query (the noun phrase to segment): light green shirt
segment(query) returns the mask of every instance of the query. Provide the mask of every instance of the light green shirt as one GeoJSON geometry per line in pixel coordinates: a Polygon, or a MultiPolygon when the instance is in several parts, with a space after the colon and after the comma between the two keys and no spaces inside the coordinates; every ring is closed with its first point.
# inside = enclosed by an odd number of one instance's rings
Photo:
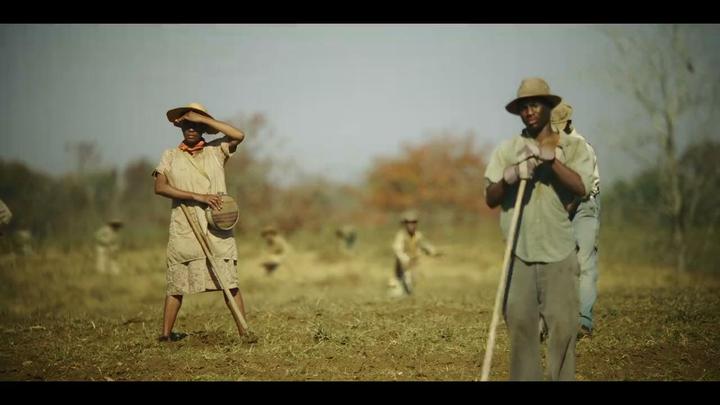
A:
{"type": "MultiPolygon", "coordinates": [[[[544,165],[535,170],[534,178],[527,183],[524,199],[525,203],[517,233],[517,242],[514,255],[527,262],[543,262],[547,263],[558,262],[566,258],[575,248],[572,224],[564,207],[573,200],[574,195],[559,183],[550,167],[544,165]]],[[[592,189],[593,160],[587,149],[585,141],[577,137],[571,137],[561,132],[558,147],[561,151],[556,154],[556,158],[580,176],[587,195],[592,189]]],[[[505,168],[518,162],[518,156],[527,143],[539,144],[533,139],[519,134],[500,144],[494,151],[487,166],[485,176],[487,184],[499,182],[503,177],[503,172],[505,168]]],[[[500,224],[504,238],[507,240],[518,188],[517,183],[506,190],[501,206],[500,224]]]]}

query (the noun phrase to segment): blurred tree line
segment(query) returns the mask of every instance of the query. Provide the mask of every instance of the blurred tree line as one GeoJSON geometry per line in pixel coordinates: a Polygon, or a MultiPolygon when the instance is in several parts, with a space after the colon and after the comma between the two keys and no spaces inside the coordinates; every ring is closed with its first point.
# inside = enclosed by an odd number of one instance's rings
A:
{"type": "MultiPolygon", "coordinates": [[[[13,219],[4,232],[10,236],[20,229],[30,230],[37,244],[58,246],[67,249],[93,243],[95,231],[109,219],[118,218],[124,220],[123,245],[129,248],[166,243],[171,201],[155,194],[151,174],[157,162],[140,159],[128,163],[123,170],[102,166],[102,156],[95,142],[82,141],[67,144],[66,151],[73,156],[76,166],[73,172],[57,176],[48,175],[34,170],[22,163],[0,161],[0,196],[13,211],[13,219]]],[[[265,117],[258,113],[247,116],[240,114],[228,120],[247,134],[246,139],[226,165],[227,192],[237,198],[241,211],[241,218],[236,231],[238,235],[249,234],[256,237],[262,227],[273,224],[289,234],[303,227],[315,231],[328,222],[338,223],[354,219],[351,212],[357,209],[357,188],[337,183],[321,177],[303,174],[294,162],[277,156],[280,141],[274,135],[265,117]],[[289,183],[277,180],[291,175],[298,180],[289,183]]]]}
{"type": "Polygon", "coordinates": [[[459,136],[448,132],[440,132],[417,144],[405,143],[399,156],[377,158],[368,173],[365,188],[364,200],[366,205],[385,215],[395,215],[404,210],[412,208],[418,209],[423,213],[433,213],[428,218],[432,221],[457,225],[462,223],[496,215],[484,202],[484,188],[485,156],[491,151],[488,146],[481,147],[475,144],[475,135],[471,132],[459,136]]]}
{"type": "MultiPolygon", "coordinates": [[[[490,210],[484,202],[484,176],[486,160],[492,149],[489,145],[476,146],[474,134],[435,133],[421,141],[404,144],[398,154],[376,158],[360,184],[339,184],[321,176],[304,174],[292,160],[279,157],[280,139],[276,138],[263,114],[239,115],[228,120],[246,132],[247,138],[226,166],[228,192],[236,198],[241,208],[241,219],[235,233],[240,237],[256,238],[262,226],[273,225],[290,234],[297,231],[324,232],[330,237],[333,228],[344,223],[373,226],[395,223],[400,212],[409,208],[419,209],[427,226],[476,226],[478,221],[489,220],[495,225],[498,210],[490,210]],[[294,177],[292,183],[281,180],[294,177]]],[[[140,159],[129,163],[122,170],[104,167],[95,143],[80,142],[68,145],[68,151],[76,155],[77,166],[74,172],[58,176],[52,176],[34,171],[22,163],[0,161],[0,196],[15,214],[7,233],[29,228],[39,243],[70,249],[92,243],[95,230],[111,217],[121,217],[125,222],[123,243],[125,247],[162,246],[167,241],[170,201],[154,194],[152,172],[156,162],[140,159]]],[[[601,234],[607,233],[601,248],[611,256],[625,248],[624,258],[643,256],[654,263],[673,265],[676,258],[672,234],[676,211],[667,203],[670,192],[662,160],[628,179],[602,188],[601,234]],[[633,233],[639,235],[637,244],[630,239],[633,233]]],[[[678,160],[679,178],[683,200],[681,219],[688,242],[688,268],[696,268],[716,263],[711,251],[718,246],[717,226],[720,221],[720,166],[716,157],[720,154],[720,142],[706,139],[689,145],[678,160]]]]}
{"type": "MultiPolygon", "coordinates": [[[[474,134],[456,135],[448,133],[437,134],[417,144],[405,144],[398,156],[382,157],[375,161],[361,184],[342,184],[317,175],[304,174],[294,161],[277,156],[282,141],[276,138],[263,114],[239,115],[227,120],[247,133],[246,139],[226,165],[228,192],[236,198],[241,208],[241,218],[236,230],[238,236],[255,236],[263,226],[275,225],[288,234],[302,229],[316,231],[348,223],[374,225],[395,222],[400,211],[415,207],[435,221],[459,223],[494,214],[484,203],[482,186],[485,167],[484,155],[489,151],[474,145],[474,134]],[[282,181],[292,175],[294,182],[282,181]]],[[[154,194],[152,172],[157,162],[140,159],[130,162],[121,170],[103,167],[101,153],[94,142],[76,142],[66,146],[78,165],[73,172],[58,176],[52,176],[35,171],[18,162],[0,162],[0,195],[15,214],[8,231],[29,229],[37,241],[67,248],[92,243],[94,232],[107,220],[119,217],[126,223],[123,230],[125,245],[131,248],[166,242],[170,201],[154,194]]]]}

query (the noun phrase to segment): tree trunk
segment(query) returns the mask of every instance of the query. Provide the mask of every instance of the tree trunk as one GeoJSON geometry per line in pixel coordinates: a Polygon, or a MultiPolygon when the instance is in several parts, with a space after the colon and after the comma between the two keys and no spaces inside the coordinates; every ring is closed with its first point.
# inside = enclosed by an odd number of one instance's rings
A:
{"type": "Polygon", "coordinates": [[[685,234],[684,211],[684,197],[682,193],[681,180],[679,170],[679,165],[675,150],[674,134],[674,121],[671,115],[666,113],[665,117],[667,126],[667,131],[664,148],[666,160],[666,165],[668,178],[670,185],[670,210],[673,226],[673,241],[675,246],[676,256],[676,270],[683,273],[686,269],[686,254],[687,250],[685,234]]]}

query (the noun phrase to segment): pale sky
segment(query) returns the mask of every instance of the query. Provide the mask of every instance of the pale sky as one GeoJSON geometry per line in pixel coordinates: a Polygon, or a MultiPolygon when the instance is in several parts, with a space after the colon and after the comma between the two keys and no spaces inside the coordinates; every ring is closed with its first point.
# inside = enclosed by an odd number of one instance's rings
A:
{"type": "MultiPolygon", "coordinates": [[[[359,181],[376,156],[397,154],[403,142],[419,142],[435,131],[475,132],[478,142],[496,144],[523,129],[519,118],[504,111],[505,104],[514,98],[521,79],[533,76],[545,77],[553,91],[574,106],[576,127],[597,147],[602,177],[609,182],[636,166],[611,139],[640,111],[632,101],[612,87],[607,77],[608,67],[617,61],[610,40],[596,25],[363,25],[80,25],[58,24],[54,25],[0,25],[0,76],[3,96],[0,102],[0,122],[4,123],[0,159],[24,161],[32,167],[52,174],[71,170],[75,165],[64,146],[69,141],[96,140],[105,164],[121,167],[140,156],[157,163],[163,150],[178,144],[182,134],[165,119],[165,111],[194,101],[204,104],[215,118],[222,120],[239,113],[264,112],[276,136],[284,142],[276,153],[293,159],[309,174],[320,173],[339,181],[359,181]]],[[[716,63],[720,54],[720,29],[710,26],[706,54],[716,63]]]]}

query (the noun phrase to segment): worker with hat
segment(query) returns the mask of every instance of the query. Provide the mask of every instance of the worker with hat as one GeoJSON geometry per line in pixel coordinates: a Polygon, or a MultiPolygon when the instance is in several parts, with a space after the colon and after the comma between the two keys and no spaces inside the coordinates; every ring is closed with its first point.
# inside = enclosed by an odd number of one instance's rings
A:
{"type": "MultiPolygon", "coordinates": [[[[227,194],[224,165],[234,154],[238,146],[245,138],[245,134],[231,124],[215,119],[201,103],[191,103],[185,106],[171,109],[166,114],[167,120],[181,130],[182,142],[177,146],[165,150],[158,165],[153,172],[155,179],[155,193],[172,200],[172,206],[167,249],[166,294],[162,330],[159,341],[177,341],[183,336],[172,331],[185,295],[211,291],[219,291],[223,288],[215,275],[221,277],[240,311],[245,319],[245,309],[238,282],[237,265],[238,255],[233,230],[209,227],[205,211],[208,206],[215,211],[221,209],[223,201],[222,195],[227,194]],[[211,264],[200,243],[201,238],[206,239],[212,250],[217,267],[212,271],[211,264]],[[187,214],[196,220],[203,235],[196,235],[183,210],[183,206],[187,208],[187,214]],[[225,135],[208,142],[204,139],[203,134],[216,134],[220,132],[225,135]]],[[[250,336],[238,322],[238,332],[244,339],[250,336]]],[[[226,305],[232,310],[232,305],[224,294],[226,305]]]]}
{"type": "Polygon", "coordinates": [[[117,258],[120,247],[119,231],[123,226],[123,222],[119,217],[114,217],[109,220],[95,232],[96,258],[96,269],[98,273],[105,274],[120,275],[120,269],[117,258]]]}
{"type": "Polygon", "coordinates": [[[418,229],[419,213],[414,210],[407,210],[402,214],[401,219],[402,229],[398,230],[393,240],[392,247],[395,257],[394,275],[389,282],[390,289],[389,294],[392,297],[400,297],[412,295],[413,290],[413,270],[418,266],[421,253],[431,256],[438,256],[441,254],[424,236],[418,229]]]}
{"type": "Polygon", "coordinates": [[[500,144],[492,153],[486,169],[486,202],[490,208],[501,207],[500,224],[504,239],[513,246],[503,308],[510,347],[510,380],[542,380],[541,344],[538,338],[538,326],[542,317],[548,326],[548,375],[553,380],[573,380],[575,376],[575,353],[579,306],[578,291],[579,268],[574,234],[567,207],[576,197],[585,198],[592,189],[592,160],[583,141],[554,130],[551,124],[551,112],[563,99],[553,93],[545,80],[535,77],[522,80],[515,98],[505,106],[506,111],[520,118],[524,126],[523,130],[500,144]],[[516,203],[520,197],[520,219],[515,240],[507,241],[516,203]],[[524,188],[519,188],[522,181],[526,182],[524,188]]]}

